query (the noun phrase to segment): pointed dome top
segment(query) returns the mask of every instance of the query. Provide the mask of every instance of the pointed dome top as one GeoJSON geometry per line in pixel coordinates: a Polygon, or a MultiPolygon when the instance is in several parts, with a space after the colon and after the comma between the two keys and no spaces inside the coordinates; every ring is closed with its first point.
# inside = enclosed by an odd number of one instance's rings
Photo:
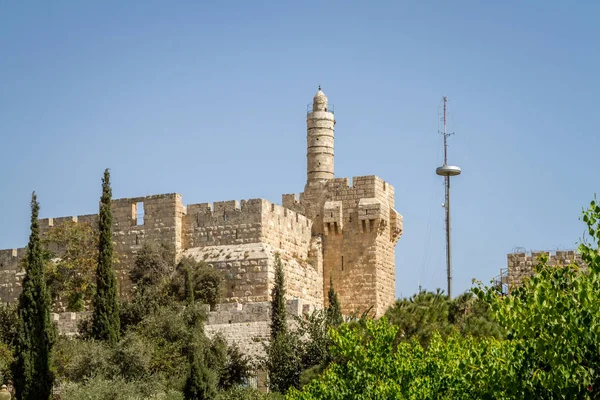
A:
{"type": "Polygon", "coordinates": [[[314,97],[313,102],[313,112],[316,111],[327,111],[328,100],[326,96],[322,91],[320,86],[319,84],[318,91],[314,97]]]}

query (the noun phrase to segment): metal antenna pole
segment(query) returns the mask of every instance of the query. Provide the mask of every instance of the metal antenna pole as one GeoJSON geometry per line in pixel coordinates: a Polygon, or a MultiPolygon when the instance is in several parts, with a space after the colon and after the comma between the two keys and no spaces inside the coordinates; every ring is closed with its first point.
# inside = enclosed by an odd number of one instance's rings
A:
{"type": "Polygon", "coordinates": [[[446,225],[446,251],[447,273],[447,289],[448,297],[452,299],[452,276],[451,253],[450,217],[450,176],[455,176],[461,174],[461,169],[456,166],[449,166],[447,163],[447,139],[450,134],[447,133],[447,125],[446,121],[447,109],[447,97],[443,96],[443,119],[444,161],[443,166],[436,168],[436,175],[444,176],[445,184],[445,204],[444,202],[446,225]]]}
{"type": "MultiPolygon", "coordinates": [[[[445,175],[445,203],[446,225],[446,250],[447,272],[447,292],[450,299],[452,298],[452,278],[451,255],[450,217],[450,177],[445,175]]],[[[443,96],[443,125],[444,133],[443,131],[444,141],[444,165],[447,165],[447,125],[446,121],[447,109],[447,97],[443,96]]]]}

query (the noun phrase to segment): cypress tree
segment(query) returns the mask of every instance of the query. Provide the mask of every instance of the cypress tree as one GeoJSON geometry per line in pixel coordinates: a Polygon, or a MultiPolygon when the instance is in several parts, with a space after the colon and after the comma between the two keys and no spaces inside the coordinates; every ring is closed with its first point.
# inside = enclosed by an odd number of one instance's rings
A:
{"type": "Polygon", "coordinates": [[[18,316],[18,332],[16,342],[16,359],[14,365],[14,381],[16,392],[16,397],[21,400],[46,400],[51,397],[54,378],[52,363],[52,349],[55,334],[50,315],[51,300],[45,284],[43,251],[39,235],[39,225],[38,221],[39,205],[34,191],[31,202],[31,232],[27,250],[25,269],[25,275],[22,285],[22,292],[19,297],[18,316]]]}
{"type": "Polygon", "coordinates": [[[271,332],[271,339],[274,340],[281,334],[287,333],[286,316],[285,285],[283,267],[279,253],[275,253],[275,280],[271,295],[271,324],[270,328],[271,332]]]}
{"type": "Polygon", "coordinates": [[[117,280],[113,265],[112,219],[111,201],[112,193],[110,185],[110,173],[106,168],[102,182],[102,194],[100,202],[99,219],[99,233],[100,231],[98,262],[96,273],[96,294],[94,300],[94,308],[92,322],[92,332],[95,339],[100,340],[107,341],[112,344],[118,343],[120,332],[119,305],[118,300],[117,280]]]}
{"type": "Polygon", "coordinates": [[[216,381],[214,376],[204,363],[202,363],[202,358],[195,346],[192,345],[189,357],[190,365],[189,375],[186,380],[183,393],[185,400],[211,400],[215,398],[216,394],[216,381]]]}
{"type": "Polygon", "coordinates": [[[339,326],[343,321],[343,317],[341,311],[341,307],[338,298],[337,294],[334,289],[333,284],[332,276],[330,276],[330,287],[328,293],[328,300],[329,304],[327,310],[327,315],[329,324],[333,326],[339,326]]]}

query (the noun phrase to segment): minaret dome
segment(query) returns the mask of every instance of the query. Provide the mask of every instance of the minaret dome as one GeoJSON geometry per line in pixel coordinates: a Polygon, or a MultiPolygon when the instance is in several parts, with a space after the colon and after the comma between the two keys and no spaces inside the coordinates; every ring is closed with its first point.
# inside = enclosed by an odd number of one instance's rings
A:
{"type": "Polygon", "coordinates": [[[313,104],[307,115],[307,183],[320,182],[326,181],[334,178],[334,130],[335,120],[333,112],[328,107],[328,99],[319,86],[318,90],[313,99],[313,104]]]}

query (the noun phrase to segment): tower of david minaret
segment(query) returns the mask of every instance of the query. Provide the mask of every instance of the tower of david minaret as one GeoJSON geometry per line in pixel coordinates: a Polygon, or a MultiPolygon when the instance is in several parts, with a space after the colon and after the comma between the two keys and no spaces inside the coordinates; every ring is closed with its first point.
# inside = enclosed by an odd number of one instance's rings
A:
{"type": "Polygon", "coordinates": [[[326,295],[331,278],[340,298],[344,314],[350,314],[359,309],[363,311],[371,308],[378,317],[395,301],[395,246],[402,233],[402,217],[394,208],[394,188],[377,176],[362,176],[351,179],[334,177],[334,136],[335,116],[328,103],[328,99],[319,86],[307,116],[307,180],[304,191],[298,199],[295,195],[283,195],[283,206],[299,212],[313,221],[312,236],[321,238],[323,250],[323,290],[326,295]]]}

